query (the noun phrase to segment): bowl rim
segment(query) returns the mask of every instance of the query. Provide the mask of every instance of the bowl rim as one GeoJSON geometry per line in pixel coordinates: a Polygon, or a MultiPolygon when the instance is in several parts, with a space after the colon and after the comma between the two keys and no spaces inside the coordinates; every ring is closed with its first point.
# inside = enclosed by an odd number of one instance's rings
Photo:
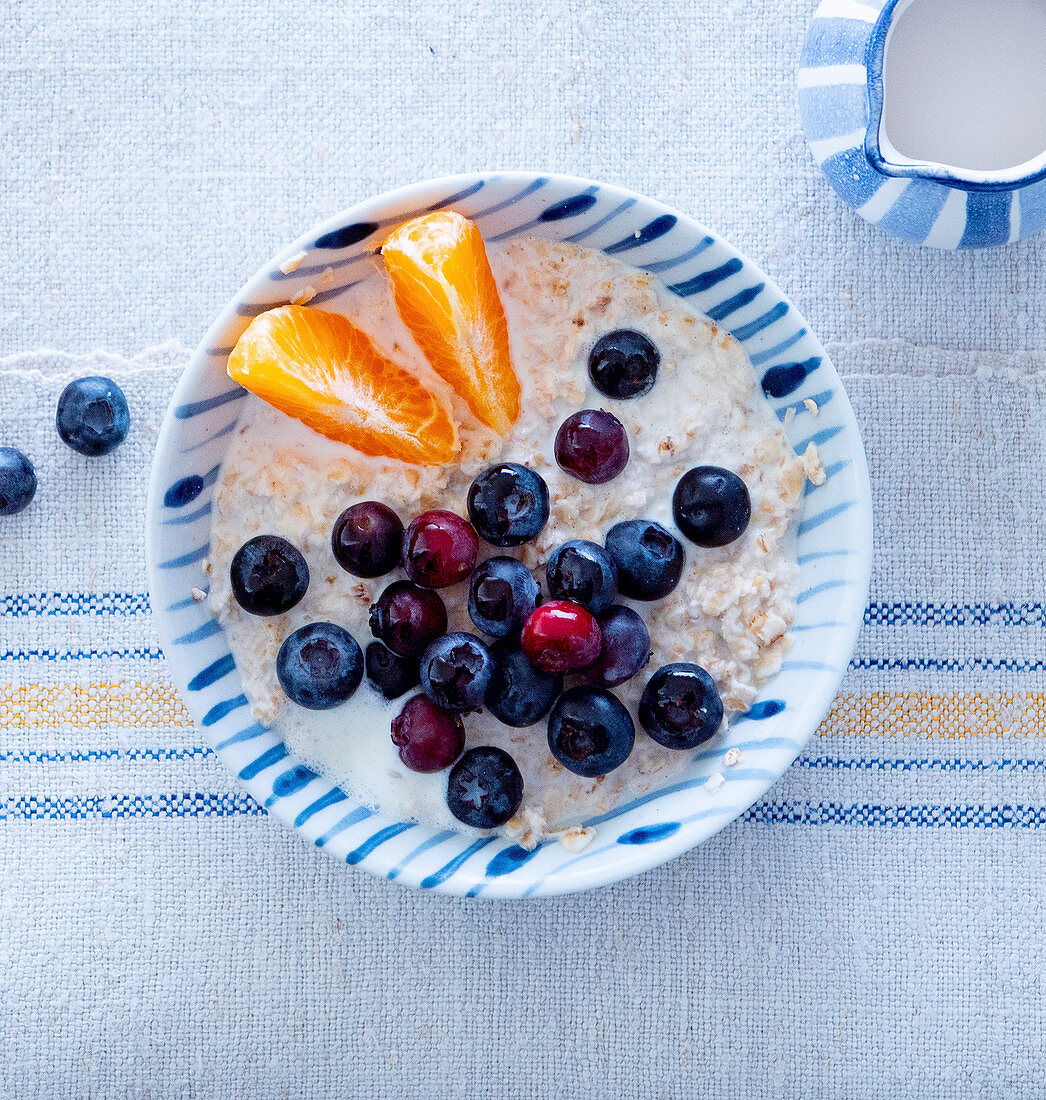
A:
{"type": "MultiPolygon", "coordinates": [[[[849,398],[823,345],[779,286],[755,262],[695,218],[654,199],[615,184],[562,173],[513,169],[476,171],[432,178],[385,191],[351,206],[313,226],[265,262],[228,301],[196,347],[172,395],[157,438],[149,480],[146,516],[146,560],[149,591],[161,644],[173,680],[203,738],[235,777],[236,773],[213,738],[201,724],[200,704],[189,691],[184,658],[174,646],[174,624],[155,596],[161,587],[157,540],[161,527],[159,521],[169,469],[164,462],[179,426],[173,411],[195,399],[212,347],[235,321],[244,319],[236,307],[251,302],[282,264],[315,247],[317,239],[352,224],[373,220],[372,215],[407,201],[428,198],[436,190],[453,194],[483,181],[511,182],[525,187],[539,180],[579,189],[594,189],[618,202],[641,203],[653,216],[670,215],[694,233],[705,236],[741,261],[742,267],[787,306],[827,368],[839,414],[853,434],[856,445],[848,454],[856,484],[854,506],[850,516],[852,553],[847,574],[854,611],[846,621],[839,623],[845,656],[836,670],[816,678],[804,711],[815,716],[797,736],[795,750],[777,773],[756,781],[738,801],[736,811],[711,826],[683,827],[659,843],[621,846],[619,860],[578,868],[567,882],[558,873],[553,884],[539,892],[542,897],[578,892],[617,882],[665,864],[709,839],[748,810],[791,766],[827,712],[844,675],[860,629],[869,591],[873,548],[871,490],[863,441],[849,398]]],[[[264,809],[308,842],[311,838],[284,801],[266,805],[264,782],[241,775],[237,779],[264,809]]],[[[532,897],[508,873],[490,882],[482,897],[509,899],[532,897]]],[[[391,878],[392,862],[379,850],[352,863],[380,877],[391,878]]],[[[430,891],[462,896],[467,891],[452,878],[424,887],[430,891]]],[[[392,880],[413,888],[423,884],[406,872],[392,880]]]]}

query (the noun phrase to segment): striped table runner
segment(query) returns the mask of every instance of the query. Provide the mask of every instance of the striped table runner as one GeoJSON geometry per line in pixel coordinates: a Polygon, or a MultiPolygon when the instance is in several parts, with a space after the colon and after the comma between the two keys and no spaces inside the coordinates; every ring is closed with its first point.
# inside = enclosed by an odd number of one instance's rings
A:
{"type": "MultiPolygon", "coordinates": [[[[1042,548],[1046,543],[1046,437],[1035,413],[1044,406],[1042,359],[1028,354],[1010,359],[910,347],[897,341],[831,348],[865,433],[875,498],[876,558],[865,625],[840,695],[796,766],[746,817],[779,826],[818,825],[1037,827],[1046,816],[1046,767],[1041,748],[1046,722],[1042,548]]],[[[0,759],[5,769],[0,814],[5,819],[242,815],[260,812],[210,755],[166,675],[145,592],[142,543],[145,487],[152,443],[185,354],[165,347],[132,362],[46,356],[14,363],[0,374],[0,409],[33,409],[32,416],[5,417],[4,439],[23,447],[36,461],[41,487],[32,509],[4,522],[4,561],[0,599],[0,759]],[[124,386],[135,415],[131,438],[116,454],[94,461],[75,455],[58,442],[49,411],[66,380],[74,374],[105,371],[124,386]]]]}
{"type": "MultiPolygon", "coordinates": [[[[865,625],[842,692],[796,766],[747,818],[780,825],[818,824],[1022,827],[1040,824],[1046,811],[1044,660],[1043,546],[1046,542],[1046,440],[1035,410],[1043,408],[1043,363],[1029,355],[1013,359],[912,348],[901,343],[864,343],[832,349],[865,432],[876,502],[877,552],[865,625]]],[[[4,435],[34,456],[42,487],[31,510],[4,522],[4,560],[0,606],[0,754],[5,776],[0,815],[9,818],[252,814],[259,812],[210,755],[166,675],[145,594],[142,543],[146,473],[159,422],[185,354],[168,347],[135,362],[75,362],[53,355],[11,366],[0,375],[0,409],[33,409],[33,416],[5,418],[4,435]],[[62,447],[48,412],[69,375],[103,371],[118,378],[135,410],[131,440],[111,456],[90,462],[62,447]]]]}

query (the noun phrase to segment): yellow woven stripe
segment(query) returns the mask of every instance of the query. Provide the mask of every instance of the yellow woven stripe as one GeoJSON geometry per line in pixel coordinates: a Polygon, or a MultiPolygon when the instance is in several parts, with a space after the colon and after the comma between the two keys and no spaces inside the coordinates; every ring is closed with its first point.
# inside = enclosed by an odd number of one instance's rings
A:
{"type": "MultiPolygon", "coordinates": [[[[840,694],[817,732],[823,737],[864,736],[919,739],[1014,738],[1046,737],[1046,693],[991,694],[967,693],[944,694],[912,693],[840,694]]],[[[146,729],[191,728],[190,714],[171,683],[113,682],[74,685],[27,685],[0,686],[0,730],[41,730],[53,727],[102,730],[115,727],[146,729]]]]}
{"type": "Polygon", "coordinates": [[[931,739],[1006,738],[1022,739],[1046,736],[1046,693],[991,694],[969,693],[937,694],[912,692],[904,693],[843,694],[836,698],[828,715],[818,731],[821,736],[873,736],[893,738],[931,739]]]}
{"type": "Polygon", "coordinates": [[[55,726],[102,730],[113,727],[135,727],[141,729],[158,729],[192,727],[192,720],[172,683],[145,683],[124,681],[73,685],[0,685],[0,730],[40,730],[55,726]]]}

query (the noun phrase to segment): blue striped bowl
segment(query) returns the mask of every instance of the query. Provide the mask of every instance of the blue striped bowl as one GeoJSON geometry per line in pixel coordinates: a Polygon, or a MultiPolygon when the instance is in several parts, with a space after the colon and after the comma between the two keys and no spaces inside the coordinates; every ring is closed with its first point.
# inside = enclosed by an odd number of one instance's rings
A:
{"type": "Polygon", "coordinates": [[[508,172],[454,177],[411,186],[364,202],[302,237],[264,267],[230,303],[206,335],[178,387],[159,437],[150,485],[147,536],[151,598],[173,677],[208,742],[259,803],[333,858],[420,889],[473,896],[533,897],[592,888],[647,870],[693,847],[745,811],[793,761],[825,713],[851,655],[866,599],[871,555],[870,493],[862,444],[851,408],[834,368],[796,310],[756,266],[694,220],[620,188],[569,177],[508,172]],[[767,400],[782,422],[789,408],[796,414],[784,430],[799,453],[811,439],[820,444],[828,475],[824,484],[806,493],[797,541],[802,583],[793,650],[752,709],[667,786],[588,822],[599,829],[593,845],[578,855],[550,842],[531,853],[499,837],[478,839],[392,819],[358,804],[350,795],[294,758],[276,732],[254,723],[223,631],[189,592],[206,584],[199,565],[207,555],[211,504],[216,478],[245,393],[226,377],[226,357],[251,317],[291,299],[329,268],[335,277],[310,304],[336,308],[338,295],[358,277],[361,259],[374,252],[383,228],[427,210],[450,206],[476,221],[488,241],[529,234],[596,247],[655,274],[676,294],[726,328],[743,344],[759,373],[767,400]],[[714,794],[703,788],[708,775],[721,769],[727,783],[714,794]],[[724,769],[721,758],[734,745],[743,751],[740,765],[724,769]],[[307,254],[293,274],[282,274],[281,266],[300,253],[307,254]],[[802,402],[814,397],[822,412],[813,420],[802,402]]]}

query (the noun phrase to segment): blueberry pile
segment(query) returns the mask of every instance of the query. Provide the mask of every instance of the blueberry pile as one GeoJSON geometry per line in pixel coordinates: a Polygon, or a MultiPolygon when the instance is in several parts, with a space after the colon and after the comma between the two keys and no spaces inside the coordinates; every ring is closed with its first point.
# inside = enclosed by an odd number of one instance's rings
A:
{"type": "MultiPolygon", "coordinates": [[[[550,516],[550,490],[540,474],[520,463],[502,462],[479,473],[467,493],[468,520],[446,509],[423,512],[407,524],[385,503],[367,500],[345,509],[334,525],[330,546],[339,565],[355,577],[376,578],[398,570],[370,608],[371,640],[364,655],[354,637],[332,622],[309,623],[286,638],[277,658],[277,677],[289,699],[307,708],[327,709],[350,699],[364,677],[387,700],[411,693],[392,723],[391,738],[405,767],[418,773],[449,770],[446,797],[452,814],[469,826],[492,829],[514,816],[522,800],[523,778],[510,754],[489,745],[465,750],[464,715],[485,708],[507,727],[529,727],[547,716],[547,747],[560,766],[581,777],[599,778],[627,761],[637,735],[630,712],[612,691],[641,672],[650,660],[651,644],[645,618],[618,598],[643,602],[665,599],[679,584],[687,554],[679,537],[654,519],[633,518],[609,528],[602,544],[577,538],[558,545],[544,564],[545,600],[535,575],[516,558],[502,553],[479,560],[481,541],[498,549],[517,547],[539,536],[550,516]],[[468,584],[467,609],[476,633],[448,630],[448,613],[439,589],[468,584]]],[[[713,678],[696,663],[673,663],[656,670],[642,691],[638,713],[645,734],[668,749],[691,749],[714,736],[723,721],[723,705],[713,678]]],[[[724,547],[742,536],[752,515],[748,491],[742,479],[728,470],[702,465],[684,473],[673,493],[672,512],[677,530],[698,548],[724,547]]],[[[300,551],[278,535],[260,535],[241,546],[231,565],[232,590],[242,609],[260,617],[282,614],[300,602],[309,584],[309,569],[300,551]]],[[[585,409],[567,418],[556,433],[554,452],[561,469],[586,484],[602,485],[618,476],[629,463],[629,439],[621,420],[603,409],[585,409]]],[[[614,401],[641,397],[655,385],[660,355],[648,337],[629,329],[603,335],[589,354],[589,373],[596,390],[614,401]]],[[[0,493],[4,485],[4,455],[0,450],[0,493]]]]}
{"type": "MultiPolygon", "coordinates": [[[[126,439],[130,426],[130,415],[127,400],[122,390],[113,380],[97,375],[74,380],[65,387],[59,399],[55,420],[57,432],[65,444],[82,455],[93,457],[109,454],[126,439]]],[[[26,509],[34,498],[38,485],[36,470],[31,460],[21,451],[9,446],[0,446],[0,516],[14,515],[26,509]]]]}

